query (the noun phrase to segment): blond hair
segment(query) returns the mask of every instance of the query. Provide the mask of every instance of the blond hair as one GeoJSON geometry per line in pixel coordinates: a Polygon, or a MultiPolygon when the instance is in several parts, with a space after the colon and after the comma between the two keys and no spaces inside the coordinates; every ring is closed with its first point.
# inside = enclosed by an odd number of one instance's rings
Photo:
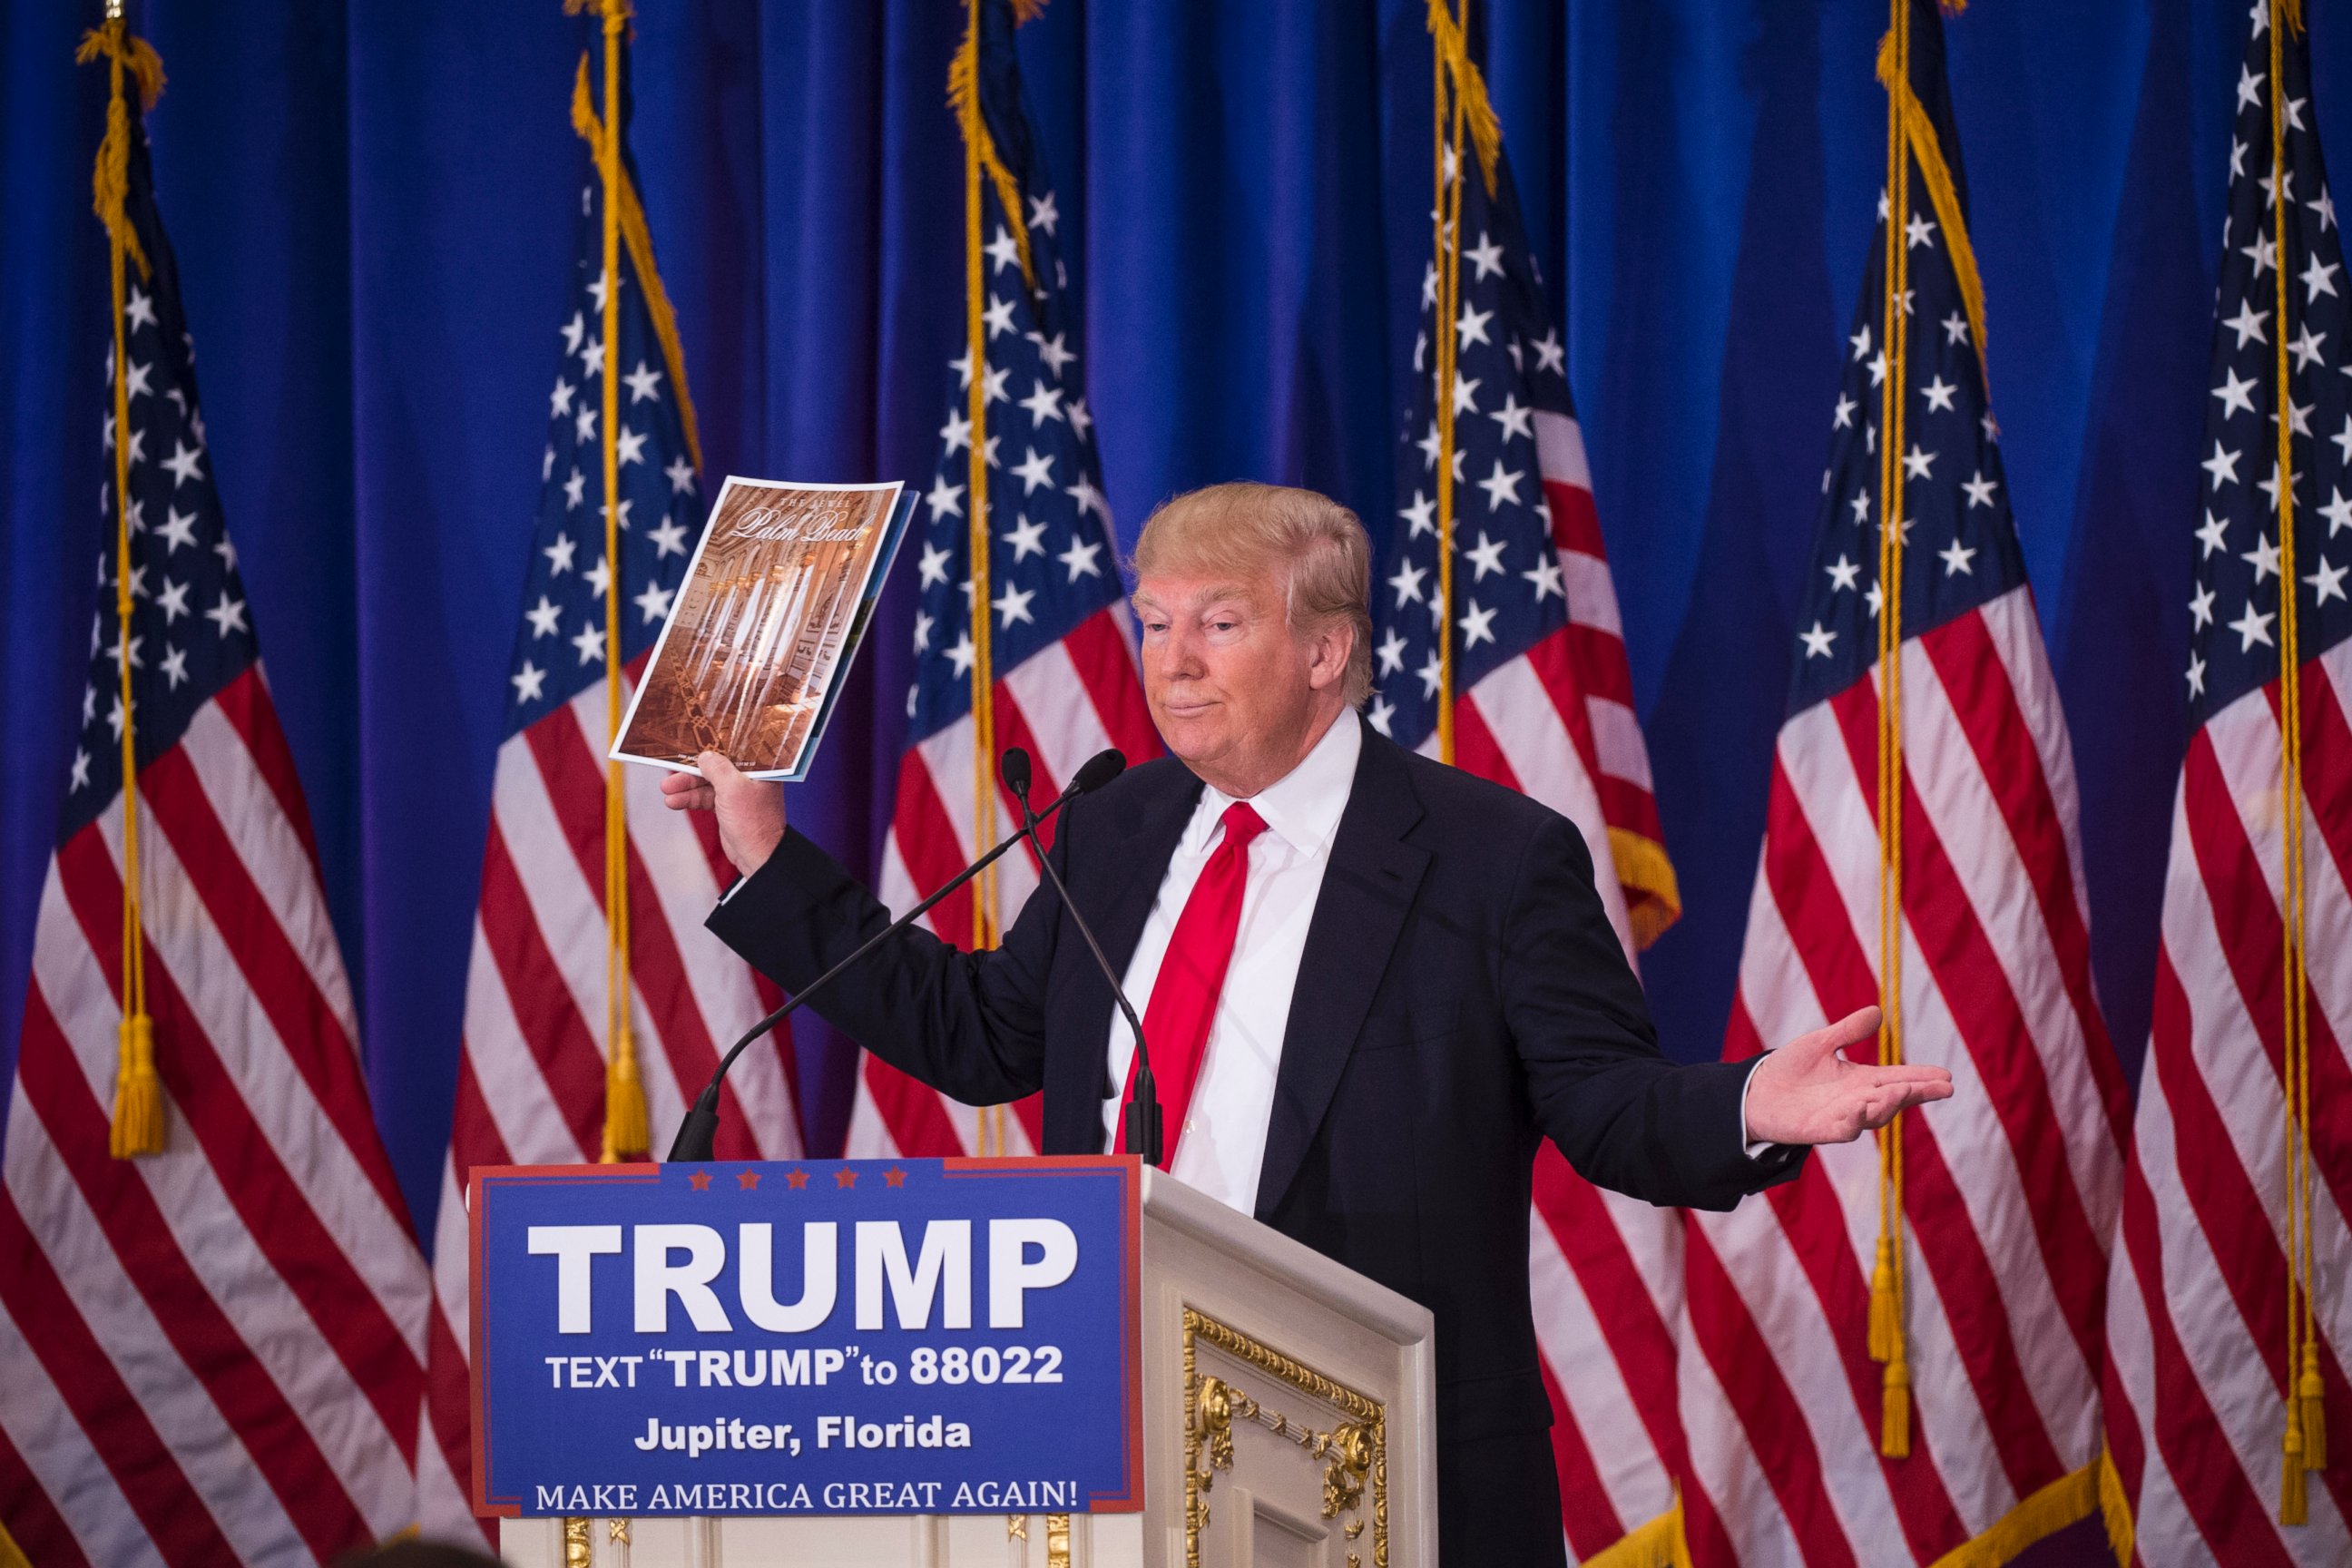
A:
{"type": "Polygon", "coordinates": [[[1210,577],[1242,576],[1280,571],[1283,574],[1286,617],[1294,631],[1312,637],[1344,624],[1353,635],[1340,691],[1349,707],[1360,705],[1371,692],[1370,545],[1364,527],[1351,509],[1313,490],[1238,480],[1195,489],[1163,502],[1144,524],[1132,560],[1137,574],[1210,577]]]}

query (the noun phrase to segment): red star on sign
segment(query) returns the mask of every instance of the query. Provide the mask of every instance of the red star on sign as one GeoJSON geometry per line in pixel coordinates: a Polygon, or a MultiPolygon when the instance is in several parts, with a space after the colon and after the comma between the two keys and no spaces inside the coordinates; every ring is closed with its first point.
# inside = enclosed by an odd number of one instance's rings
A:
{"type": "Polygon", "coordinates": [[[786,1178],[789,1186],[795,1191],[804,1189],[809,1180],[808,1174],[804,1170],[795,1169],[787,1173],[786,1178]]]}
{"type": "Polygon", "coordinates": [[[697,1171],[688,1177],[689,1184],[694,1190],[700,1191],[708,1190],[712,1180],[708,1172],[697,1171]]]}
{"type": "Polygon", "coordinates": [[[907,1175],[905,1170],[894,1168],[885,1173],[885,1180],[887,1186],[894,1188],[903,1187],[907,1175]]]}
{"type": "Polygon", "coordinates": [[[854,1170],[845,1168],[835,1172],[835,1177],[837,1187],[847,1188],[854,1187],[858,1173],[854,1170]]]}
{"type": "Polygon", "coordinates": [[[761,1173],[753,1171],[746,1171],[736,1173],[740,1190],[751,1190],[757,1187],[761,1178],[761,1173]]]}

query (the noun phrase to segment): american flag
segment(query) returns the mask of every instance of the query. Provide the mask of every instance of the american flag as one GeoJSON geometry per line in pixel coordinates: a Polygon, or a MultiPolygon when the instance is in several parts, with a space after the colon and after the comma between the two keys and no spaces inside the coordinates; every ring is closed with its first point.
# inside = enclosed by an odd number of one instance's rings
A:
{"type": "MultiPolygon", "coordinates": [[[[473,1529],[467,1380],[467,1172],[479,1164],[594,1162],[603,1145],[607,1049],[604,869],[606,747],[605,586],[601,383],[608,364],[621,377],[619,449],[624,666],[640,672],[683,576],[703,508],[684,373],[625,150],[618,344],[604,342],[601,192],[593,147],[583,153],[573,264],[562,314],[537,514],[514,649],[467,979],[464,1049],[436,1237],[430,1384],[418,1488],[427,1528],[447,1534],[473,1529]]],[[[657,773],[625,768],[633,1026],[656,1144],[662,1145],[730,1043],[769,1005],[752,973],[698,928],[730,876],[706,814],[671,814],[660,805],[657,773]]],[[[740,1060],[727,1080],[718,1158],[772,1160],[802,1152],[784,1053],[764,1042],[740,1060]]],[[[589,58],[584,56],[573,117],[591,142],[601,133],[589,58]]]]}
{"type": "MultiPolygon", "coordinates": [[[[1614,592],[1566,374],[1566,349],[1549,316],[1504,154],[1496,144],[1491,190],[1480,157],[1448,144],[1442,162],[1445,201],[1460,200],[1458,257],[1423,274],[1416,389],[1399,458],[1399,513],[1385,580],[1374,590],[1376,694],[1367,710],[1370,722],[1401,743],[1439,755],[1440,630],[1452,637],[1455,764],[1541,800],[1572,819],[1595,850],[1595,884],[1630,958],[1679,912],[1674,874],[1664,849],[1614,592]],[[1454,479],[1453,603],[1439,584],[1438,396],[1451,398],[1454,479]],[[1437,386],[1439,333],[1452,337],[1452,385],[1437,386]]],[[[1580,1562],[1645,1527],[1655,1535],[1674,1503],[1672,1475],[1681,1441],[1675,1395],[1673,1325],[1680,1310],[1681,1234],[1674,1214],[1588,1184],[1548,1142],[1538,1152],[1530,1239],[1533,1306],[1554,1413],[1553,1441],[1567,1548],[1580,1562]]],[[[1458,91],[1481,92],[1465,63],[1458,91]]]]}
{"type": "Polygon", "coordinates": [[[2352,1173],[2352,1099],[2347,1099],[2345,1042],[2352,1033],[2352,396],[2347,275],[2313,111],[2306,39],[2266,1],[2255,4],[2237,89],[2197,528],[2191,646],[2183,688],[2194,727],[2177,789],[2152,1022],[2108,1295],[2105,1426],[2118,1507],[2110,1524],[2147,1564],[2351,1561],[2352,1418],[2339,1356],[2352,1325],[2342,1285],[2352,1264],[2344,1215],[2352,1173]],[[2307,1523],[2279,1525],[2286,1405],[2306,1364],[2288,1352],[2290,1176],[2283,1067],[2284,813],[2281,719],[2284,595],[2292,585],[2298,624],[2311,1100],[2316,1184],[2311,1206],[2316,1347],[2332,1462],[2305,1477],[2307,1523]],[[2278,449],[2282,350],[2292,459],[2292,559],[2279,531],[2278,449]],[[2284,142],[2284,186],[2274,184],[2273,110],[2284,142]]]}
{"type": "MultiPolygon", "coordinates": [[[[1071,310],[1056,243],[1060,217],[1022,95],[1007,0],[976,3],[972,100],[978,123],[1013,186],[1018,210],[1009,210],[991,178],[979,181],[982,341],[977,362],[968,346],[948,367],[953,380],[917,565],[916,678],[906,697],[909,742],[901,759],[896,805],[883,856],[878,892],[893,909],[905,909],[950,879],[981,850],[977,777],[990,780],[992,845],[1018,826],[1017,808],[995,784],[994,756],[978,776],[972,697],[975,612],[990,616],[994,753],[1021,745],[1034,760],[1034,799],[1050,799],[1094,752],[1116,745],[1135,763],[1160,750],[1142,695],[1123,607],[1119,568],[1076,352],[1070,345],[1071,310]],[[971,603],[970,466],[975,439],[988,468],[988,605],[971,603]],[[968,410],[977,374],[986,417],[977,430],[968,410]]],[[[848,1154],[952,1155],[981,1151],[981,1118],[869,1056],[848,1130],[848,1154]]],[[[991,1152],[1034,1152],[1042,1139],[1034,1096],[992,1121],[991,1152]]],[[[1038,879],[1026,849],[997,863],[993,925],[1015,914],[1038,879]]],[[[944,939],[969,946],[974,931],[973,885],[941,901],[923,922],[944,939]]]]}
{"type": "Polygon", "coordinates": [[[1982,324],[1936,5],[1914,0],[1881,55],[1882,77],[1909,112],[1900,211],[1885,196],[1842,376],[1812,560],[1796,621],[1788,713],[1776,743],[1766,829],[1724,1057],[1739,1060],[1879,997],[1878,635],[1882,450],[1893,445],[1902,520],[1900,1021],[1905,1058],[1950,1068],[1955,1098],[1901,1121],[1898,1334],[1910,1413],[1893,1401],[1866,1333],[1881,1227],[1881,1151],[1870,1140],[1818,1150],[1799,1178],[1727,1215],[1689,1217],[1682,1405],[1691,1449],[1684,1501],[1694,1563],[1934,1563],[1969,1544],[1992,1562],[2097,1509],[2098,1399],[2105,1258],[2120,1177],[2125,1090],[2093,994],[2071,747],[2023,569],[1982,367],[1982,324]],[[1885,341],[1889,288],[1902,304],[1893,364],[1885,341]],[[1898,439],[1882,430],[1884,391],[1894,378],[1898,439]],[[1906,279],[1889,282],[1890,221],[1906,279]],[[1885,1458],[1889,1428],[1908,1440],[1908,1457],[1885,1458]]]}
{"type": "MultiPolygon", "coordinates": [[[[112,332],[108,335],[104,537],[79,734],[41,902],[0,1187],[0,1521],[30,1560],[50,1565],[325,1560],[409,1523],[429,1283],[364,1093],[351,994],[327,911],[305,800],[259,663],[252,610],[219,504],[173,260],[156,206],[136,100],[129,108],[125,216],[145,262],[126,258],[123,304],[128,429],[116,428],[112,332]],[[117,442],[129,444],[131,717],[137,753],[137,840],[144,973],[167,1111],[163,1152],[131,1160],[109,1157],[123,966],[123,794],[115,552],[117,442]]],[[[96,36],[98,53],[153,60],[116,22],[96,36]]]]}

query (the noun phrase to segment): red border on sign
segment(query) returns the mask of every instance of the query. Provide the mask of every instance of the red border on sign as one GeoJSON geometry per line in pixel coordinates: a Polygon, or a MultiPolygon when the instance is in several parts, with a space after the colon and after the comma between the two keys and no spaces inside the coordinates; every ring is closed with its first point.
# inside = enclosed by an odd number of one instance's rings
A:
{"type": "Polygon", "coordinates": [[[1117,1494],[1096,1493],[1090,1498],[1087,1511],[1112,1513],[1143,1510],[1140,1375],[1139,1219],[1139,1158],[1123,1154],[989,1158],[956,1157],[940,1159],[943,1176],[1034,1176],[1076,1171],[1119,1173],[1121,1190],[1122,1264],[1120,1280],[1123,1366],[1120,1383],[1126,1438],[1125,1489],[1117,1494]]]}
{"type": "MultiPolygon", "coordinates": [[[[1087,1510],[1109,1513],[1140,1511],[1143,1503],[1140,1379],[1139,1207],[1140,1162],[1130,1155],[1075,1155],[1004,1158],[948,1158],[936,1161],[944,1177],[1037,1176],[1080,1172],[1117,1175],[1120,1184],[1122,1363],[1120,1384],[1125,1436],[1125,1489],[1118,1493],[1093,1493],[1087,1510]]],[[[488,1434],[483,1372],[484,1187],[487,1184],[568,1185],[661,1184],[667,1167],[650,1163],[478,1166],[468,1169],[466,1182],[469,1257],[469,1377],[472,1422],[473,1510],[478,1517],[522,1517],[520,1498],[492,1500],[488,1494],[488,1434]]],[[[882,1164],[882,1160],[804,1161],[726,1163],[808,1169],[882,1164]]]]}
{"type": "Polygon", "coordinates": [[[468,1232],[469,1342],[467,1347],[472,1424],[473,1512],[478,1517],[521,1517],[520,1499],[491,1500],[487,1492],[488,1429],[482,1372],[483,1305],[482,1293],[483,1205],[478,1185],[486,1182],[523,1184],[656,1184],[663,1180],[661,1166],[641,1163],[607,1165],[589,1164],[478,1166],[467,1169],[466,1184],[468,1232]]]}

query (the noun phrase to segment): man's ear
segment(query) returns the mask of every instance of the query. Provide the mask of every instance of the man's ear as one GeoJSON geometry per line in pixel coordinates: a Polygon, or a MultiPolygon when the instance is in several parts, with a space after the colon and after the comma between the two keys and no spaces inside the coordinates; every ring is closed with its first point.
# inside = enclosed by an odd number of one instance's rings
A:
{"type": "Polygon", "coordinates": [[[1352,647],[1355,627],[1343,622],[1315,635],[1310,645],[1309,687],[1318,690],[1339,684],[1344,679],[1352,647]]]}

